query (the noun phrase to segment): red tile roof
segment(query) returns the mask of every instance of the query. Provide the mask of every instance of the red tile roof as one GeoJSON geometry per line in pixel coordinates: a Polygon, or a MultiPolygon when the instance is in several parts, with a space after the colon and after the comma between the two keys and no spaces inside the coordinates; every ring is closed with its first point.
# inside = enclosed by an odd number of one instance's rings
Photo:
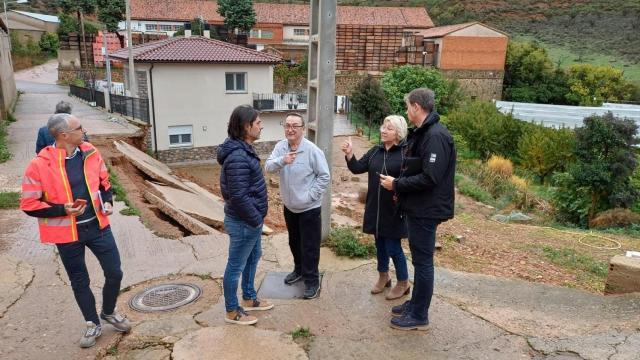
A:
{"type": "Polygon", "coordinates": [[[437,38],[445,36],[452,33],[477,24],[503,34],[508,35],[499,30],[490,27],[479,22],[470,22],[468,23],[459,24],[437,27],[424,30],[421,30],[418,34],[422,35],[425,38],[437,38]]]}
{"type": "MultiPolygon", "coordinates": [[[[435,26],[424,7],[380,7],[338,6],[338,14],[337,19],[338,25],[387,25],[404,26],[414,28],[429,28],[435,26]]],[[[131,0],[132,18],[139,20],[188,21],[200,15],[210,23],[222,24],[224,20],[217,12],[217,2],[202,0],[131,0]]],[[[308,25],[310,16],[309,5],[289,4],[254,3],[258,23],[280,24],[287,25],[308,25]]]]}
{"type": "MultiPolygon", "coordinates": [[[[132,50],[133,54],[134,60],[138,62],[167,62],[190,63],[233,63],[256,64],[275,64],[281,61],[279,57],[257,51],[237,45],[224,42],[199,36],[193,36],[188,38],[182,37],[176,37],[134,46],[132,50]]],[[[115,59],[128,60],[128,49],[126,48],[117,51],[109,55],[115,59]]]]}

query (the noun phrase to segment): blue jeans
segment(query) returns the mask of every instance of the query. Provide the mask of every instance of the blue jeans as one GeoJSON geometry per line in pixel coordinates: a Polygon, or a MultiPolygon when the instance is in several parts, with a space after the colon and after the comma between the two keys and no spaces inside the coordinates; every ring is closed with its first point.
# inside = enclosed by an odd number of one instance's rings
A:
{"type": "Polygon", "coordinates": [[[242,274],[242,285],[243,299],[248,300],[257,298],[257,293],[254,286],[254,283],[257,265],[261,257],[261,241],[262,225],[256,228],[237,218],[227,215],[224,220],[225,229],[230,238],[228,262],[227,263],[224,275],[223,284],[226,312],[235,311],[239,306],[237,295],[237,288],[240,275],[242,274]]]}
{"type": "Polygon", "coordinates": [[[398,281],[408,280],[408,272],[406,260],[401,244],[401,238],[391,238],[379,236],[375,238],[375,242],[377,251],[377,268],[378,272],[389,272],[389,257],[393,260],[396,271],[396,277],[398,281]]]}
{"type": "Polygon", "coordinates": [[[407,216],[409,239],[409,243],[412,256],[412,263],[414,266],[414,287],[411,299],[412,313],[413,317],[419,320],[428,320],[428,312],[433,294],[434,280],[434,256],[436,235],[436,231],[439,221],[434,219],[422,218],[407,216]]]}
{"type": "Polygon", "coordinates": [[[57,245],[58,251],[70,281],[76,301],[81,310],[85,321],[91,321],[96,324],[100,324],[96,308],[95,298],[90,288],[90,280],[85,261],[85,247],[89,248],[97,258],[103,270],[105,281],[102,293],[103,298],[102,305],[102,311],[106,314],[113,314],[119,293],[121,281],[123,276],[119,252],[109,225],[100,231],[97,220],[91,222],[77,225],[79,241],[57,245]]]}

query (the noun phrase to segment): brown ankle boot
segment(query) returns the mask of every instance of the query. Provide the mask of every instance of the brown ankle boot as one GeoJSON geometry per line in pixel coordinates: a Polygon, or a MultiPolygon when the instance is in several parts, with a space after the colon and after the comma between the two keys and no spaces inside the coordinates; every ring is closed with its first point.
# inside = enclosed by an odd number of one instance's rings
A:
{"type": "Polygon", "coordinates": [[[410,290],[410,285],[408,280],[403,280],[405,281],[398,281],[394,288],[389,291],[386,296],[387,301],[388,300],[392,300],[397,299],[405,295],[409,294],[410,290]]]}
{"type": "Polygon", "coordinates": [[[387,272],[381,273],[383,272],[379,273],[379,277],[378,281],[374,285],[371,290],[371,294],[377,294],[381,293],[384,289],[384,288],[388,288],[391,287],[391,280],[387,272]]]}

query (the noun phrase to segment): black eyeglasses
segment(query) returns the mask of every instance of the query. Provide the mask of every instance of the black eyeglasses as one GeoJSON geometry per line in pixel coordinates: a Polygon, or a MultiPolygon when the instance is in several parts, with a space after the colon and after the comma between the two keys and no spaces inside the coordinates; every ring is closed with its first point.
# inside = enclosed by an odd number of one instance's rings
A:
{"type": "Polygon", "coordinates": [[[304,125],[293,124],[289,124],[283,123],[281,121],[280,125],[284,127],[285,129],[289,130],[291,129],[296,130],[304,127],[304,125]]]}

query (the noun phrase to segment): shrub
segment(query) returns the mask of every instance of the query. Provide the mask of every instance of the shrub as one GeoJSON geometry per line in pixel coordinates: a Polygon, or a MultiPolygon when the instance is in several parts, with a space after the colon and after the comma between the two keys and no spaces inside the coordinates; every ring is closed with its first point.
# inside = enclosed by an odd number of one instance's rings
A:
{"type": "Polygon", "coordinates": [[[601,229],[608,228],[618,228],[623,227],[628,228],[635,224],[636,225],[640,224],[640,214],[635,213],[628,209],[618,208],[614,208],[597,214],[590,222],[589,225],[592,228],[597,228],[601,229]]]}
{"type": "Polygon", "coordinates": [[[487,162],[487,166],[489,170],[495,174],[505,178],[509,178],[513,173],[513,165],[511,161],[502,157],[497,155],[493,155],[487,162]]]}
{"type": "Polygon", "coordinates": [[[491,195],[471,179],[462,175],[456,174],[455,178],[455,182],[459,192],[464,195],[469,197],[477,201],[487,204],[493,204],[493,199],[491,195]]]}
{"type": "Polygon", "coordinates": [[[633,120],[616,118],[610,112],[602,116],[593,116],[585,118],[583,127],[576,129],[576,164],[570,167],[568,173],[559,178],[558,187],[555,198],[557,207],[562,210],[559,215],[583,226],[587,225],[594,217],[596,213],[617,207],[630,208],[640,197],[640,190],[632,185],[631,177],[637,166],[637,160],[634,147],[638,142],[636,135],[638,126],[633,120]]]}
{"type": "Polygon", "coordinates": [[[391,113],[403,115],[406,119],[406,106],[404,100],[404,96],[416,88],[427,87],[434,91],[436,98],[436,110],[442,114],[446,114],[456,107],[462,96],[457,83],[447,80],[438,70],[430,69],[417,65],[407,65],[399,67],[393,68],[385,72],[381,81],[381,85],[391,109],[391,113]]]}
{"type": "Polygon", "coordinates": [[[48,32],[43,34],[40,40],[39,45],[41,52],[46,53],[52,56],[56,56],[59,48],[59,40],[57,34],[48,32]]]}
{"type": "Polygon", "coordinates": [[[610,66],[596,66],[588,64],[575,64],[568,68],[568,84],[571,90],[567,93],[566,97],[570,102],[585,106],[600,106],[605,101],[629,101],[634,95],[635,89],[634,85],[624,79],[622,70],[617,69],[610,66]]]}
{"type": "Polygon", "coordinates": [[[487,159],[493,154],[512,159],[517,156],[518,143],[524,128],[528,125],[514,118],[509,114],[503,114],[490,102],[475,101],[467,103],[450,113],[447,119],[448,128],[455,134],[460,134],[464,139],[468,145],[470,150],[480,155],[481,159],[487,159]]]}
{"type": "MultiPolygon", "coordinates": [[[[351,102],[353,106],[353,110],[363,115],[366,120],[370,130],[376,126],[381,124],[384,117],[390,114],[390,108],[384,93],[377,80],[370,75],[367,75],[357,86],[353,92],[351,98],[351,102]]],[[[371,137],[369,133],[369,140],[371,137]]]]}
{"type": "Polygon", "coordinates": [[[546,178],[554,172],[566,170],[569,164],[573,162],[574,158],[575,136],[573,130],[568,128],[554,129],[536,125],[528,128],[522,136],[518,144],[518,152],[520,163],[524,168],[532,171],[539,179],[542,185],[546,178]]]}
{"type": "Polygon", "coordinates": [[[525,102],[562,104],[566,103],[565,95],[569,92],[566,77],[563,71],[555,67],[545,49],[535,42],[515,42],[511,41],[508,45],[505,68],[504,86],[504,96],[506,100],[525,102]]]}
{"type": "Polygon", "coordinates": [[[347,256],[352,258],[356,257],[361,258],[367,258],[375,255],[376,253],[375,245],[371,243],[364,243],[360,241],[362,237],[360,232],[355,229],[356,228],[345,226],[341,226],[332,230],[329,236],[329,245],[338,256],[347,256]]]}

